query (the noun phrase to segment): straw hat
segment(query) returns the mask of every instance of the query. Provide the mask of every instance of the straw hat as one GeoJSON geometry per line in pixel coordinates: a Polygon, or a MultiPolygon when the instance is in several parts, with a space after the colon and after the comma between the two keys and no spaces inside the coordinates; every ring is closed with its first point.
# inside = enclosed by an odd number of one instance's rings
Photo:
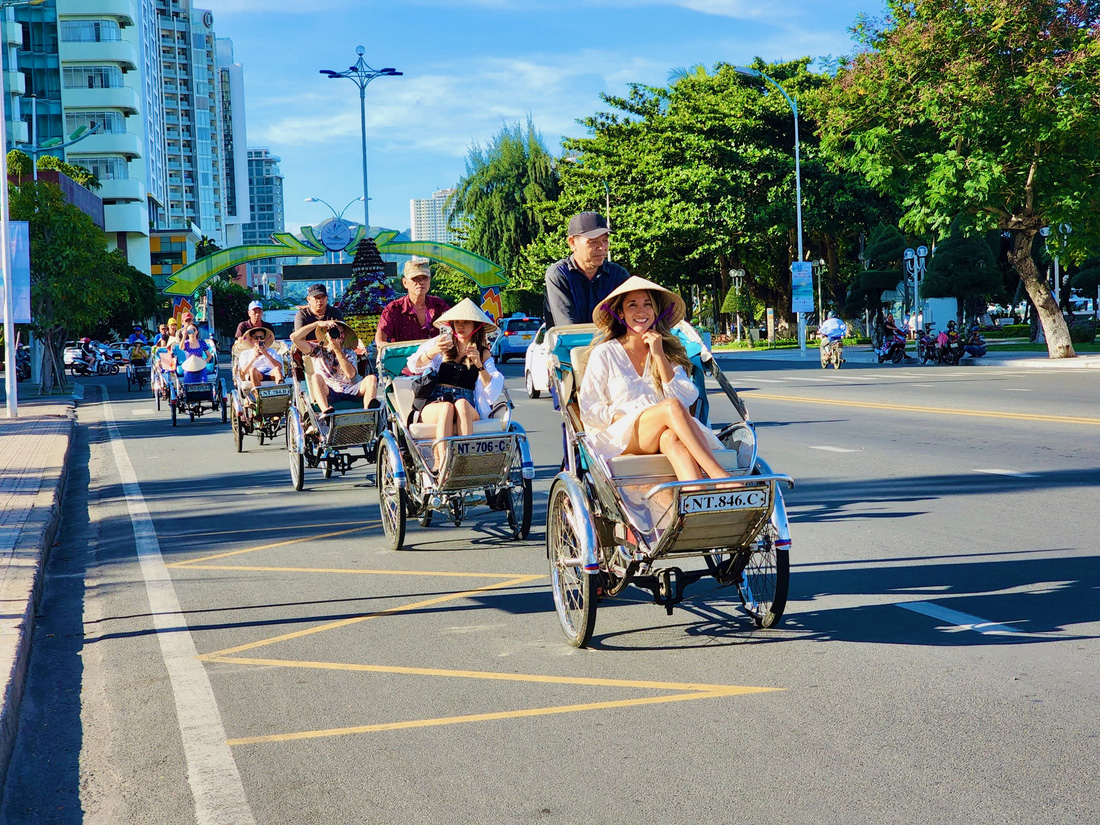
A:
{"type": "Polygon", "coordinates": [[[637,290],[646,290],[652,294],[655,302],[658,320],[662,320],[671,328],[683,320],[686,314],[686,305],[684,300],[676,293],[658,284],[638,276],[631,276],[598,305],[592,317],[594,323],[604,329],[610,329],[612,322],[612,315],[610,309],[616,298],[637,290]]]}
{"type": "Polygon", "coordinates": [[[189,355],[182,365],[182,369],[186,372],[197,372],[205,370],[207,366],[206,360],[196,355],[189,355]]]}
{"type": "Polygon", "coordinates": [[[253,328],[247,330],[242,337],[251,339],[257,332],[261,332],[265,333],[265,337],[263,345],[265,349],[271,347],[275,342],[275,335],[271,330],[265,327],[253,328]]]}
{"type": "Polygon", "coordinates": [[[454,321],[464,320],[482,324],[485,326],[487,334],[497,331],[498,327],[487,314],[470,299],[466,298],[455,306],[448,310],[436,320],[435,325],[438,328],[445,326],[451,326],[454,321]]]}

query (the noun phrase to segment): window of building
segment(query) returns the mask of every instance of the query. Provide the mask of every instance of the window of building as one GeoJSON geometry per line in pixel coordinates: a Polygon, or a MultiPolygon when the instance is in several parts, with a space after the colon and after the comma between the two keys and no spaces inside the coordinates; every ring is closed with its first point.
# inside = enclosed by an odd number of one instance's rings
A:
{"type": "Polygon", "coordinates": [[[73,89],[82,88],[120,88],[124,85],[121,69],[116,66],[73,66],[63,68],[63,77],[64,87],[73,89]]]}
{"type": "Polygon", "coordinates": [[[99,20],[80,19],[78,20],[61,20],[60,25],[60,39],[64,42],[115,42],[121,40],[121,31],[117,21],[105,19],[99,20]]]}
{"type": "Polygon", "coordinates": [[[121,134],[126,133],[126,118],[119,112],[108,111],[104,112],[96,112],[80,111],[67,113],[65,119],[66,132],[70,134],[82,126],[89,128],[94,124],[100,124],[100,131],[109,134],[121,134]]]}
{"type": "Polygon", "coordinates": [[[120,157],[108,156],[99,157],[91,156],[79,156],[70,159],[73,164],[86,169],[91,172],[100,180],[123,180],[128,179],[128,164],[126,160],[120,157]]]}

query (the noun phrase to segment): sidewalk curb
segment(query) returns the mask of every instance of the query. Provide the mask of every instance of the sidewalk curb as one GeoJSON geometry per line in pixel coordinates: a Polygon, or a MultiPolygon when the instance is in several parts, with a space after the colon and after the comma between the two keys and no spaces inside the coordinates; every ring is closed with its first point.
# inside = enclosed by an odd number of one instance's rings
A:
{"type": "Polygon", "coordinates": [[[65,415],[68,424],[59,435],[65,439],[61,467],[44,474],[29,516],[21,529],[6,570],[0,580],[0,599],[5,605],[4,612],[17,620],[14,626],[5,627],[0,635],[0,795],[3,790],[18,731],[21,704],[30,657],[36,609],[42,593],[45,566],[60,526],[62,505],[76,423],[75,400],[68,403],[65,415]]]}

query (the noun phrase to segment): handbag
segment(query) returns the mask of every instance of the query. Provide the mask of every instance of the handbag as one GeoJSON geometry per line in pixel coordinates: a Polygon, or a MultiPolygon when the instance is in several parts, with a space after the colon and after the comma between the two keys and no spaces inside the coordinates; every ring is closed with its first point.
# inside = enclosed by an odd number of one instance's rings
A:
{"type": "Polygon", "coordinates": [[[423,410],[436,387],[438,382],[438,372],[434,370],[429,370],[415,376],[411,383],[413,397],[411,418],[423,410]]]}

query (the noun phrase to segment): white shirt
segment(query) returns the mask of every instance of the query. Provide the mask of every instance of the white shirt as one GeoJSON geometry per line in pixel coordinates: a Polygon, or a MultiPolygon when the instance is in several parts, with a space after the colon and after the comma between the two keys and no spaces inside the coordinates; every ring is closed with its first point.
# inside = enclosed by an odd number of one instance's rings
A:
{"type": "MultiPolygon", "coordinates": [[[[504,388],[504,376],[496,370],[494,358],[490,357],[484,361],[484,367],[491,377],[488,385],[479,378],[476,383],[474,394],[476,407],[479,415],[482,419],[487,419],[492,409],[492,405],[504,388]]],[[[419,374],[431,370],[437,371],[442,363],[443,359],[441,354],[436,355],[426,365],[418,366],[421,356],[426,355],[427,351],[438,338],[423,343],[407,360],[407,369],[414,374],[419,374]]]]}
{"type": "Polygon", "coordinates": [[[270,362],[270,368],[277,367],[281,369],[282,363],[281,358],[270,348],[262,349],[258,352],[252,347],[241,352],[238,356],[238,370],[243,370],[253,366],[262,370],[265,364],[263,359],[266,355],[266,361],[270,362]]]}
{"type": "Polygon", "coordinates": [[[838,339],[843,337],[847,329],[846,324],[838,318],[829,318],[818,327],[818,335],[824,339],[838,339]]]}
{"type": "MultiPolygon", "coordinates": [[[[671,381],[664,384],[662,393],[656,389],[653,377],[654,364],[648,352],[641,376],[637,372],[624,347],[617,339],[597,345],[592,351],[584,374],[578,400],[582,418],[589,441],[600,458],[606,461],[621,454],[630,444],[636,418],[648,408],[668,398],[678,398],[687,408],[698,399],[698,389],[681,366],[675,366],[671,381]],[[623,416],[615,421],[616,414],[623,416]]],[[[721,446],[711,432],[712,445],[721,446]]]]}

